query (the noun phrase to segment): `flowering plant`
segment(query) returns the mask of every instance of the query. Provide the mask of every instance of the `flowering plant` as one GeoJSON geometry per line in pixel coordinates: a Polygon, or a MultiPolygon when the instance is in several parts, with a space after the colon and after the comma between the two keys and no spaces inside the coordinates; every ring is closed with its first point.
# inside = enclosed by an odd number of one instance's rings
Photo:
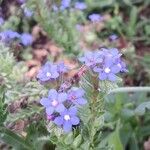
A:
{"type": "Polygon", "coordinates": [[[59,78],[63,79],[62,76],[70,69],[62,63],[55,64],[48,62],[41,68],[37,76],[37,78],[41,84],[47,85],[51,84],[51,89],[48,88],[48,96],[42,97],[40,101],[41,105],[45,108],[47,119],[47,128],[51,135],[51,141],[59,147],[64,148],[68,145],[70,149],[73,148],[80,148],[85,147],[86,142],[88,148],[96,148],[95,138],[97,138],[101,135],[101,131],[103,126],[104,114],[105,110],[104,105],[104,96],[116,87],[119,77],[116,75],[120,72],[125,72],[127,71],[125,63],[121,59],[122,54],[115,48],[104,48],[91,52],[86,52],[83,57],[79,58],[79,61],[84,65],[80,67],[78,72],[70,79],[64,80],[60,83],[59,78]],[[86,133],[88,135],[85,137],[86,133]],[[64,145],[64,140],[66,141],[64,145]]]}

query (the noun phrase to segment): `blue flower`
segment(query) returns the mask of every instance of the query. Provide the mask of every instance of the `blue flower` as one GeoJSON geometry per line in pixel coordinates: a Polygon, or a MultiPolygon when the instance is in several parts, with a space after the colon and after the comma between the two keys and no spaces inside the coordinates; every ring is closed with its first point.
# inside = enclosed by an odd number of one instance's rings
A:
{"type": "Polygon", "coordinates": [[[59,9],[56,5],[52,5],[52,7],[53,11],[57,12],[59,9]]]}
{"type": "Polygon", "coordinates": [[[22,4],[26,2],[26,0],[18,0],[19,3],[22,4]]]}
{"type": "Polygon", "coordinates": [[[37,78],[42,82],[50,81],[51,80],[55,79],[59,77],[59,74],[57,69],[57,65],[52,64],[51,62],[47,62],[39,71],[38,75],[37,73],[37,78]]]}
{"type": "Polygon", "coordinates": [[[93,14],[89,15],[89,17],[90,21],[94,22],[98,22],[103,20],[103,17],[99,14],[93,14]]]}
{"type": "Polygon", "coordinates": [[[83,99],[84,93],[85,93],[83,89],[79,88],[75,88],[75,87],[71,89],[68,91],[68,98],[67,99],[76,105],[83,105],[87,103],[87,101],[84,97],[83,99]]]}
{"type": "Polygon", "coordinates": [[[117,76],[115,75],[121,71],[121,69],[118,65],[114,64],[112,64],[114,63],[110,61],[106,63],[105,63],[102,68],[96,67],[95,66],[94,71],[99,73],[99,79],[102,80],[107,80],[107,79],[111,81],[116,81],[117,76]]]}
{"type": "Polygon", "coordinates": [[[0,26],[4,24],[4,20],[1,16],[0,19],[0,26]]]}
{"type": "Polygon", "coordinates": [[[57,64],[57,67],[58,73],[66,73],[68,70],[67,66],[64,66],[66,65],[62,62],[61,62],[57,64]]]}
{"type": "Polygon", "coordinates": [[[33,13],[34,12],[28,9],[29,8],[24,8],[24,15],[29,18],[32,17],[33,13]]]}
{"type": "Polygon", "coordinates": [[[113,34],[109,36],[109,40],[112,41],[116,41],[118,38],[119,37],[115,34],[113,34]]]}
{"type": "Polygon", "coordinates": [[[5,43],[7,40],[7,36],[3,33],[5,32],[1,32],[0,35],[0,41],[5,43]]]}
{"type": "Polygon", "coordinates": [[[3,32],[6,36],[8,39],[20,38],[20,34],[14,31],[10,30],[7,30],[3,32]]]}
{"type": "Polygon", "coordinates": [[[97,63],[101,63],[103,61],[102,58],[101,53],[97,51],[95,52],[86,52],[84,56],[84,57],[79,58],[80,61],[85,63],[86,66],[91,67],[97,64],[97,63]]]}
{"type": "Polygon", "coordinates": [[[65,93],[58,93],[55,89],[51,89],[48,94],[48,98],[42,98],[40,101],[40,102],[46,109],[47,116],[48,114],[49,116],[56,111],[56,112],[60,112],[59,113],[64,111],[65,110],[65,106],[63,104],[64,100],[65,102],[67,98],[67,94],[65,93]]]}
{"type": "Polygon", "coordinates": [[[33,40],[33,38],[31,34],[28,33],[24,33],[22,34],[20,40],[21,38],[21,42],[24,46],[28,46],[32,44],[33,40]]]}
{"type": "Polygon", "coordinates": [[[128,72],[125,62],[123,62],[119,57],[115,62],[116,65],[120,68],[120,72],[128,72]]]}
{"type": "Polygon", "coordinates": [[[100,49],[102,50],[102,54],[104,58],[104,62],[107,63],[108,63],[114,62],[114,64],[116,60],[121,57],[122,54],[119,52],[117,48],[106,48],[108,49],[105,48],[100,49]]]}
{"type": "Polygon", "coordinates": [[[14,39],[20,38],[20,34],[11,30],[7,30],[0,33],[0,39],[1,41],[6,43],[9,42],[10,42],[14,39]]]}
{"type": "Polygon", "coordinates": [[[85,53],[85,56],[79,59],[80,61],[85,63],[86,66],[91,67],[91,68],[94,72],[98,72],[100,81],[101,80],[105,80],[116,81],[117,76],[116,75],[117,73],[122,72],[127,72],[126,65],[121,59],[121,55],[122,55],[118,50],[117,48],[101,48],[101,50],[93,52],[89,52],[85,53]]]}
{"type": "Polygon", "coordinates": [[[83,10],[87,8],[87,5],[83,2],[76,2],[75,4],[75,8],[78,9],[83,10]]]}
{"type": "Polygon", "coordinates": [[[78,117],[77,116],[77,111],[76,107],[70,107],[69,109],[65,109],[64,111],[60,113],[60,116],[59,116],[54,119],[54,123],[58,126],[61,126],[59,127],[63,126],[63,130],[67,133],[71,131],[72,130],[72,126],[74,125],[78,125],[80,121],[78,117]]]}
{"type": "Polygon", "coordinates": [[[71,0],[63,0],[61,1],[61,5],[60,9],[63,10],[69,7],[70,7],[71,0]]]}

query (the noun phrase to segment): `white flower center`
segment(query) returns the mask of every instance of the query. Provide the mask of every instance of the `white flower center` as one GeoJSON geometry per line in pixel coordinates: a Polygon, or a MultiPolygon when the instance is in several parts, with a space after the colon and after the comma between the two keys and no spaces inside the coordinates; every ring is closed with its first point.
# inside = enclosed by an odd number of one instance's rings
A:
{"type": "Polygon", "coordinates": [[[119,63],[116,65],[120,68],[122,68],[120,63],[119,63]]]}
{"type": "Polygon", "coordinates": [[[51,75],[50,71],[49,73],[48,71],[46,74],[47,77],[50,77],[51,75]]]}
{"type": "Polygon", "coordinates": [[[70,116],[69,115],[65,115],[64,118],[66,121],[70,120],[70,116]]]}
{"type": "Polygon", "coordinates": [[[58,101],[54,100],[53,100],[51,104],[53,105],[51,106],[55,106],[54,107],[58,105],[58,101]]]}
{"type": "Polygon", "coordinates": [[[111,71],[110,68],[108,68],[108,67],[104,69],[105,73],[109,73],[111,71]]]}

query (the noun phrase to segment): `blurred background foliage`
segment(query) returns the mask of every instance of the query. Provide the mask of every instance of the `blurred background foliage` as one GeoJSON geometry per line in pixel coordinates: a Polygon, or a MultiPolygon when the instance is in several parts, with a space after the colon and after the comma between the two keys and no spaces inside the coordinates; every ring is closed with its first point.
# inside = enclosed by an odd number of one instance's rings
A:
{"type": "MultiPolygon", "coordinates": [[[[76,63],[78,63],[76,56],[80,56],[84,51],[96,49],[100,47],[117,47],[121,50],[128,65],[129,72],[123,76],[122,86],[150,86],[150,80],[150,0],[84,0],[88,7],[84,11],[69,9],[58,12],[54,12],[51,6],[56,1],[46,0],[28,0],[22,7],[18,1],[12,0],[0,0],[0,14],[5,20],[4,24],[0,26],[0,32],[11,29],[20,33],[27,32],[32,33],[34,40],[32,46],[28,47],[22,46],[17,39],[9,46],[0,43],[0,140],[0,149],[6,149],[31,150],[54,149],[55,145],[50,142],[50,138],[53,139],[53,143],[63,145],[65,149],[73,144],[73,149],[88,149],[88,143],[85,142],[91,127],[87,127],[79,137],[72,137],[72,135],[66,135],[65,139],[59,143],[57,137],[51,137],[45,126],[45,116],[43,116],[43,110],[39,105],[39,100],[41,95],[45,95],[47,92],[42,85],[38,84],[35,78],[38,68],[47,60],[58,61],[61,59],[65,60],[71,67],[77,68],[76,63]],[[92,24],[89,20],[88,16],[93,13],[98,13],[105,16],[104,22],[97,24],[92,24]],[[24,16],[23,9],[25,7],[33,11],[33,16],[29,18],[24,16]],[[115,41],[111,41],[107,38],[112,34],[116,34],[119,38],[115,41]],[[82,26],[82,30],[77,30],[76,25],[78,24],[82,26]],[[67,139],[70,139],[69,144],[67,139]]],[[[104,121],[100,126],[102,133],[99,133],[99,139],[92,138],[96,146],[95,150],[105,149],[124,150],[122,149],[133,150],[150,149],[148,140],[150,136],[150,90],[133,90],[129,91],[126,89],[122,92],[111,93],[106,96],[104,101],[105,105],[104,121]],[[97,143],[98,140],[102,142],[97,143]]],[[[57,0],[57,6],[61,2],[57,0]]],[[[82,84],[90,91],[86,85],[82,84]]],[[[71,0],[75,2],[78,0],[71,0]]],[[[85,117],[86,121],[89,119],[85,117]]]]}

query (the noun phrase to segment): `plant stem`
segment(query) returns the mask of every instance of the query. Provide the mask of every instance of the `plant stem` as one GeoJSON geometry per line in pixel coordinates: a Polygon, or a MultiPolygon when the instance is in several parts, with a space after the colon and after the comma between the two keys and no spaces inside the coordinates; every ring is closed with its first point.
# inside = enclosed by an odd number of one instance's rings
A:
{"type": "Polygon", "coordinates": [[[120,93],[133,92],[150,92],[150,87],[120,87],[122,88],[117,88],[113,90],[110,91],[110,93],[120,93]]]}

